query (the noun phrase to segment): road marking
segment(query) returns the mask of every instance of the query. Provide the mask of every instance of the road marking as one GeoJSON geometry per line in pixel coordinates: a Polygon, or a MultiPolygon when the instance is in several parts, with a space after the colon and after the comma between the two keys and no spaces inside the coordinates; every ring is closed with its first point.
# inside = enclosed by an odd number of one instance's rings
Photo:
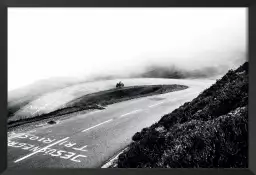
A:
{"type": "Polygon", "coordinates": [[[150,108],[161,104],[165,102],[159,102],[161,103],[157,103],[149,106],[150,108]]]}
{"type": "Polygon", "coordinates": [[[15,134],[16,133],[12,134],[9,138],[8,136],[8,140],[10,140],[14,138],[19,137],[26,134],[27,133],[21,133],[15,134]]]}
{"type": "Polygon", "coordinates": [[[122,117],[132,114],[136,113],[140,111],[142,111],[142,109],[137,109],[139,110],[135,110],[125,114],[121,115],[121,117],[122,117]]]}
{"type": "MultiPolygon", "coordinates": [[[[43,148],[45,149],[41,151],[40,152],[44,153],[41,155],[45,155],[55,157],[59,157],[59,158],[68,160],[76,162],[80,162],[82,161],[76,158],[80,157],[87,157],[86,155],[82,155],[80,154],[76,155],[77,153],[66,151],[57,149],[45,148],[47,149],[43,148]],[[63,154],[64,152],[64,156],[63,154]],[[71,158],[72,157],[74,158],[71,158]]],[[[17,148],[24,150],[32,151],[33,152],[38,150],[42,148],[39,147],[34,145],[24,143],[14,142],[8,142],[8,147],[12,147],[17,148]]],[[[78,151],[84,151],[82,152],[88,151],[83,149],[87,146],[84,146],[80,148],[72,148],[78,151]]]]}
{"type": "Polygon", "coordinates": [[[35,126],[40,127],[46,125],[46,123],[42,123],[35,126]]]}
{"type": "Polygon", "coordinates": [[[114,160],[116,160],[120,154],[122,153],[129,148],[126,148],[121,151],[120,152],[120,153],[118,153],[115,157],[110,160],[105,164],[100,168],[107,168],[111,165],[113,164],[114,160]]]}
{"type": "Polygon", "coordinates": [[[112,121],[114,119],[109,119],[111,120],[108,120],[104,122],[101,123],[89,128],[82,131],[83,132],[87,131],[101,125],[108,122],[112,121]]]}
{"type": "Polygon", "coordinates": [[[41,149],[40,149],[37,151],[27,155],[21,158],[16,160],[16,161],[13,162],[16,163],[29,157],[35,154],[36,154],[41,151],[55,145],[63,141],[68,139],[70,137],[67,137],[63,139],[53,143],[41,149]]]}
{"type": "Polygon", "coordinates": [[[29,133],[32,133],[37,131],[35,130],[31,130],[33,131],[29,131],[29,133]]]}

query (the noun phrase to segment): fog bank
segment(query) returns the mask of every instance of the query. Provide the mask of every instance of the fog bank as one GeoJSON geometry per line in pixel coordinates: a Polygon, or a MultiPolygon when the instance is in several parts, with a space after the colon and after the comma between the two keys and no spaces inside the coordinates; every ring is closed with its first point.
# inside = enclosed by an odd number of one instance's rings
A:
{"type": "Polygon", "coordinates": [[[31,92],[29,87],[41,87],[41,91],[47,91],[65,87],[83,81],[91,81],[101,79],[109,79],[119,77],[166,77],[175,76],[179,78],[210,77],[223,74],[230,68],[237,67],[245,61],[247,52],[247,8],[241,8],[39,8],[8,8],[8,91],[12,94],[22,88],[29,92],[31,92]]]}

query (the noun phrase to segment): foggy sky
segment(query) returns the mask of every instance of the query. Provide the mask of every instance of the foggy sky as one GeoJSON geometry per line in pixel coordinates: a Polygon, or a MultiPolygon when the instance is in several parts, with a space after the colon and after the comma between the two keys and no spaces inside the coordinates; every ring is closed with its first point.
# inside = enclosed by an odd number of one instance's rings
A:
{"type": "Polygon", "coordinates": [[[223,64],[233,64],[233,60],[235,60],[245,57],[247,47],[246,43],[247,31],[247,8],[8,8],[8,91],[30,84],[41,79],[45,79],[53,77],[64,77],[89,78],[95,75],[116,74],[127,74],[142,71],[146,66],[154,64],[165,65],[172,64],[185,69],[193,69],[207,66],[223,64]]]}

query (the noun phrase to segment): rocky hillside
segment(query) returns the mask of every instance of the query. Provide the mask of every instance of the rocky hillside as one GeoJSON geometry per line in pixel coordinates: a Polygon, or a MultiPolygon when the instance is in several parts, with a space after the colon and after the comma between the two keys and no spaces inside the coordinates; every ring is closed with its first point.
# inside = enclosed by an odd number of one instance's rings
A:
{"type": "Polygon", "coordinates": [[[205,90],[196,98],[190,102],[185,103],[173,112],[162,117],[160,121],[147,128],[145,128],[140,132],[136,133],[133,137],[133,141],[123,153],[119,155],[118,159],[114,167],[123,168],[214,168],[244,168],[248,167],[248,61],[237,69],[227,71],[229,72],[209,88],[205,90]]]}

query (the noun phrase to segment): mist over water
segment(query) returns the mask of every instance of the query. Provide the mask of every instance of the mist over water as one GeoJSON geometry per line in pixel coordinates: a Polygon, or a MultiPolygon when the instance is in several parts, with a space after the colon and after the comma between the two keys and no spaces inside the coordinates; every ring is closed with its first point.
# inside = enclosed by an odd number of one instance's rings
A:
{"type": "Polygon", "coordinates": [[[66,9],[16,9],[8,9],[8,99],[14,99],[18,96],[35,96],[41,93],[52,91],[79,83],[99,80],[121,78],[151,78],[209,78],[222,76],[230,69],[234,69],[246,61],[247,53],[246,37],[247,23],[247,8],[142,8],[130,9],[126,8],[118,9],[109,8],[105,9],[94,8],[66,9]]]}
{"type": "Polygon", "coordinates": [[[126,69],[113,72],[107,72],[103,74],[97,73],[87,79],[92,81],[105,79],[124,78],[179,78],[177,79],[184,78],[214,78],[222,76],[226,73],[231,69],[235,69],[245,62],[247,59],[246,53],[234,51],[228,55],[224,53],[208,53],[212,55],[210,58],[206,56],[204,61],[204,55],[197,58],[193,58],[185,60],[180,59],[159,59],[155,58],[155,59],[148,60],[139,64],[134,62],[134,66],[130,67],[116,64],[115,66],[120,66],[121,70],[124,66],[126,69]]]}

